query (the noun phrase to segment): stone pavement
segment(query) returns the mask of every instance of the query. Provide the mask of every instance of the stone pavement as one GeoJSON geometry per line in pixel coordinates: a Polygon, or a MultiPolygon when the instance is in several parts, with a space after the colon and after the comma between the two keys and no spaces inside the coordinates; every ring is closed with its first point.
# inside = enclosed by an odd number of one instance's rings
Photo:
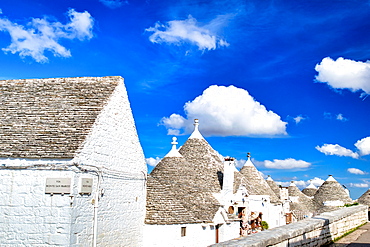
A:
{"type": "Polygon", "coordinates": [[[370,222],[368,222],[368,223],[362,226],[355,231],[339,240],[330,246],[331,247],[370,247],[370,222]]]}

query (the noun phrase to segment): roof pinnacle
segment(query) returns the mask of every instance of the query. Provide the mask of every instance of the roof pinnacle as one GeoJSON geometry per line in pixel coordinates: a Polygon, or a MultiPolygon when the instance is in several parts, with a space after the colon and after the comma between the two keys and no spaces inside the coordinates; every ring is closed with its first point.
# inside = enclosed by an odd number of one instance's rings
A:
{"type": "Polygon", "coordinates": [[[171,141],[172,146],[171,150],[169,152],[165,157],[182,157],[182,156],[178,151],[176,145],[178,144],[177,139],[176,137],[172,137],[172,143],[171,141]]]}
{"type": "Polygon", "coordinates": [[[199,121],[198,119],[194,119],[194,130],[192,134],[190,135],[189,139],[191,138],[204,139],[200,132],[199,131],[199,121]]]}
{"type": "Polygon", "coordinates": [[[177,138],[176,137],[172,137],[172,142],[170,143],[174,146],[171,148],[176,148],[177,143],[178,145],[177,138]]]}
{"type": "Polygon", "coordinates": [[[245,166],[254,166],[253,161],[252,163],[250,156],[251,158],[250,152],[248,152],[247,155],[247,160],[244,165],[245,166]]]}

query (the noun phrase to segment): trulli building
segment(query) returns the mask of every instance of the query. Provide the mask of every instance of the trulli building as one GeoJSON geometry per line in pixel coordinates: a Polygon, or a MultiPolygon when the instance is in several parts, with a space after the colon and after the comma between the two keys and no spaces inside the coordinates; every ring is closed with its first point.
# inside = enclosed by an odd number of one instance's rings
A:
{"type": "Polygon", "coordinates": [[[290,205],[290,209],[294,216],[295,220],[301,220],[308,217],[311,217],[316,214],[320,207],[319,203],[318,203],[312,198],[306,195],[300,191],[293,181],[292,181],[288,188],[289,199],[290,205]]]}
{"type": "Polygon", "coordinates": [[[234,238],[239,236],[239,222],[236,217],[228,215],[222,204],[214,195],[221,192],[223,183],[222,179],[223,175],[223,163],[220,157],[217,153],[200,134],[196,123],[194,132],[179,151],[176,147],[176,138],[173,139],[172,148],[168,154],[160,161],[148,176],[147,208],[144,231],[144,246],[204,246],[234,238]]]}
{"type": "Polygon", "coordinates": [[[244,165],[240,170],[240,172],[245,179],[243,183],[247,190],[248,194],[249,210],[253,212],[253,211],[262,212],[264,220],[268,221],[270,228],[280,226],[286,224],[285,215],[289,210],[289,206],[288,203],[280,199],[280,194],[276,194],[272,189],[268,183],[262,176],[253,163],[251,159],[250,154],[248,154],[247,159],[244,165]]]}
{"type": "Polygon", "coordinates": [[[311,197],[313,197],[316,192],[317,192],[318,188],[314,185],[311,182],[307,187],[302,190],[302,194],[303,193],[308,196],[311,197]]]}
{"type": "Polygon", "coordinates": [[[0,246],[141,246],[143,238],[143,225],[145,214],[146,186],[146,176],[147,172],[143,153],[137,134],[123,78],[119,77],[83,77],[81,78],[65,78],[9,80],[0,81],[1,94],[0,99],[0,115],[2,123],[0,127],[0,195],[0,214],[2,218],[0,222],[0,246]]]}
{"type": "Polygon", "coordinates": [[[254,211],[261,212],[267,217],[262,220],[270,221],[272,227],[281,224],[285,224],[285,219],[276,223],[276,216],[284,216],[282,205],[278,202],[278,198],[266,183],[262,177],[258,177],[259,180],[250,181],[237,170],[233,158],[223,158],[204,138],[199,131],[199,123],[196,119],[193,132],[181,148],[177,151],[175,138],[172,143],[172,148],[166,156],[162,159],[148,176],[147,209],[144,231],[144,246],[205,246],[238,237],[240,233],[240,225],[238,215],[241,211],[248,213],[254,211]],[[276,204],[271,203],[270,197],[272,197],[276,204]],[[261,186],[265,188],[257,188],[253,186],[261,186]]]}
{"type": "Polygon", "coordinates": [[[314,195],[314,199],[322,206],[331,207],[342,206],[346,204],[349,204],[353,202],[349,195],[349,192],[339,183],[338,183],[332,175],[329,175],[329,176],[325,182],[320,186],[314,195]]]}

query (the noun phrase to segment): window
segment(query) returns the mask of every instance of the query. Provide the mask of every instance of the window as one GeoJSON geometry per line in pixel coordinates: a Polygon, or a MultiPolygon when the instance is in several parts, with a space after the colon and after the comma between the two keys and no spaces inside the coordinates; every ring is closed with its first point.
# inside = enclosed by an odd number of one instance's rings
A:
{"type": "Polygon", "coordinates": [[[229,206],[228,211],[229,214],[234,214],[234,207],[233,206],[229,206]]]}
{"type": "Polygon", "coordinates": [[[187,236],[186,235],[186,227],[181,227],[181,237],[187,236]]]}

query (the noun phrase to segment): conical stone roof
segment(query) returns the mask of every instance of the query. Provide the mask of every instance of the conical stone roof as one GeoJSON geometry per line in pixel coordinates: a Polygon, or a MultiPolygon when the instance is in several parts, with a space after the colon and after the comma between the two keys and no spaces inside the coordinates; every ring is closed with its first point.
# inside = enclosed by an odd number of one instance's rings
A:
{"type": "Polygon", "coordinates": [[[328,178],[321,186],[320,186],[314,196],[314,199],[319,203],[320,203],[322,206],[324,202],[331,201],[340,201],[344,203],[344,204],[348,204],[352,203],[352,200],[346,191],[341,184],[339,184],[330,174],[328,178]]]}
{"type": "Polygon", "coordinates": [[[193,165],[178,153],[175,144],[177,144],[175,139],[173,139],[173,146],[170,152],[158,163],[149,176],[147,188],[147,207],[146,224],[175,224],[184,223],[207,222],[211,222],[219,207],[219,203],[214,197],[210,191],[199,185],[197,175],[193,165]],[[178,213],[178,219],[172,217],[178,213]]]}
{"type": "Polygon", "coordinates": [[[357,201],[358,201],[358,203],[370,206],[370,189],[368,189],[365,193],[360,196],[357,201]]]}
{"type": "Polygon", "coordinates": [[[313,197],[316,192],[317,192],[318,188],[311,183],[310,184],[310,185],[306,187],[306,188],[302,190],[302,194],[303,193],[308,196],[311,197],[313,197]]]}
{"type": "Polygon", "coordinates": [[[274,203],[279,201],[279,199],[275,193],[270,187],[260,173],[256,168],[248,155],[248,159],[244,165],[241,169],[240,172],[246,179],[246,187],[248,191],[251,195],[266,195],[270,196],[270,201],[274,203]]]}
{"type": "Polygon", "coordinates": [[[320,205],[315,201],[311,198],[310,198],[301,192],[296,185],[295,185],[293,181],[288,188],[288,192],[290,199],[291,197],[290,208],[292,210],[297,210],[302,212],[306,214],[309,213],[314,213],[319,209],[320,205]]]}
{"type": "Polygon", "coordinates": [[[171,185],[167,183],[161,183],[160,180],[149,175],[147,182],[147,196],[146,213],[145,224],[171,224],[194,223],[201,222],[192,212],[182,205],[181,200],[177,199],[178,195],[171,185]]]}
{"type": "Polygon", "coordinates": [[[266,180],[267,184],[269,185],[272,190],[276,195],[279,199],[281,199],[280,188],[276,183],[271,177],[269,174],[268,177],[266,180]]]}
{"type": "Polygon", "coordinates": [[[222,187],[223,171],[223,162],[220,157],[220,156],[210,145],[202,136],[199,132],[198,127],[198,123],[196,120],[195,124],[195,129],[193,133],[179,150],[180,154],[184,157],[191,166],[194,171],[195,177],[193,181],[195,186],[199,187],[204,188],[204,190],[217,193],[221,191],[222,187]]]}

